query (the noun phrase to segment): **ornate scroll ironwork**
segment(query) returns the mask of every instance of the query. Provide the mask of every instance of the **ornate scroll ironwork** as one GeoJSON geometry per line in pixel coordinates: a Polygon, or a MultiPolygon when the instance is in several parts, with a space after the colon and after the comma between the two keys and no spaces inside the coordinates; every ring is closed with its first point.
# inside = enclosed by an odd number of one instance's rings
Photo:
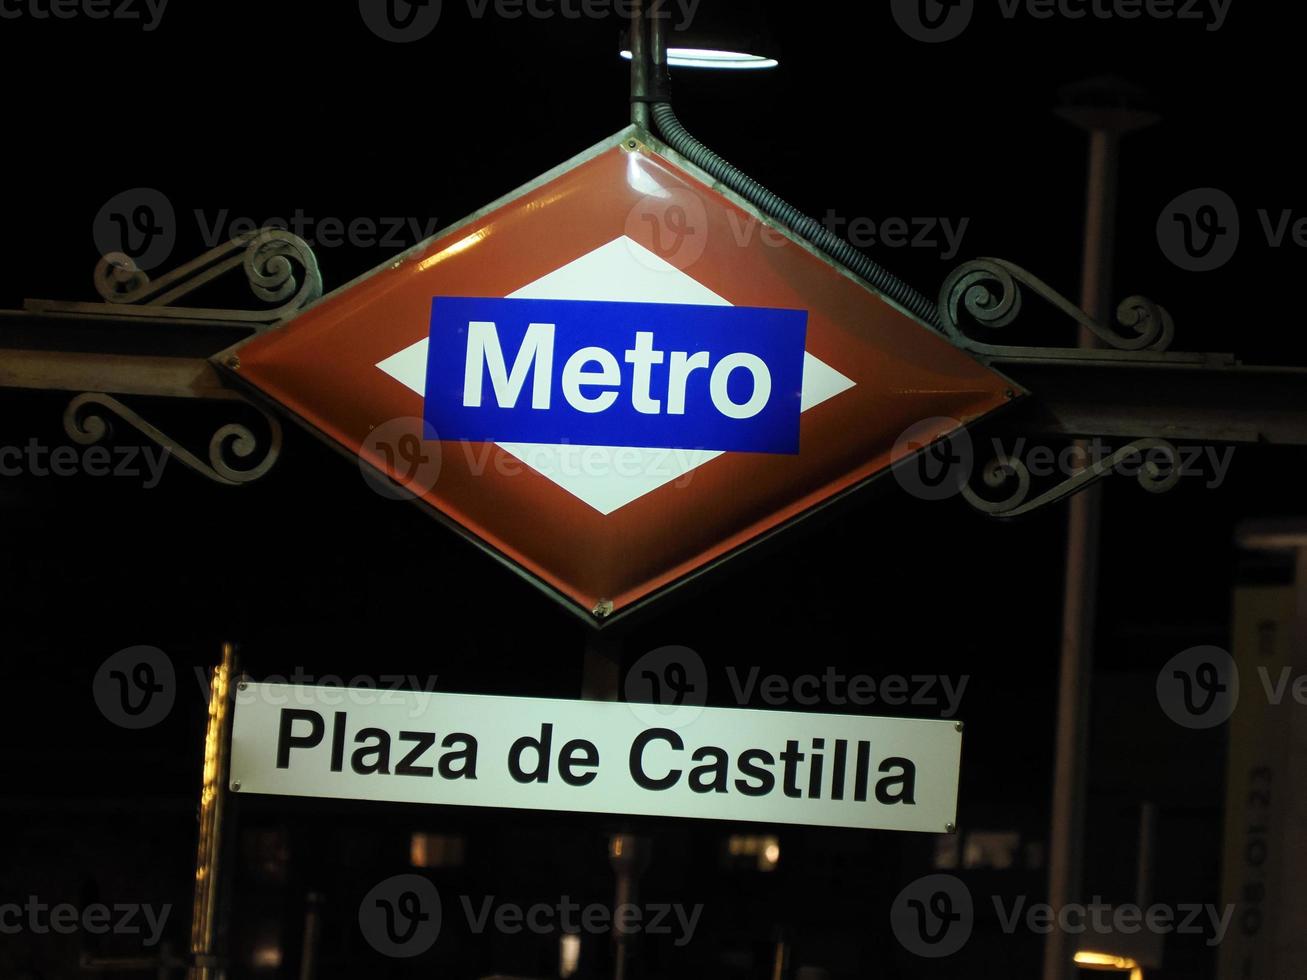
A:
{"type": "MultiPolygon", "coordinates": [[[[1022,287],[1029,289],[1097,337],[1114,351],[1162,353],[1168,350],[1174,335],[1174,324],[1170,315],[1163,307],[1141,296],[1132,296],[1121,303],[1117,311],[1117,323],[1123,332],[1099,323],[1028,271],[1012,263],[997,258],[982,258],[964,264],[951,273],[942,286],[939,301],[941,327],[956,345],[977,354],[1000,356],[1025,355],[1054,348],[997,345],[981,340],[967,332],[964,322],[996,331],[1011,326],[1023,309],[1022,287]]],[[[1055,348],[1057,355],[1069,358],[1101,356],[1101,351],[1055,348]]]]}
{"type": "Polygon", "coordinates": [[[1114,473],[1123,462],[1134,458],[1142,461],[1136,478],[1143,488],[1152,493],[1164,493],[1174,488],[1182,477],[1179,450],[1171,442],[1157,438],[1146,438],[1131,442],[1102,459],[1091,462],[1078,472],[1031,499],[1031,474],[1025,462],[1016,456],[1000,455],[990,460],[981,470],[982,482],[992,491],[1006,491],[1006,496],[996,500],[983,496],[968,483],[962,487],[962,495],[976,509],[995,518],[1009,519],[1018,517],[1067,498],[1114,473]],[[1160,454],[1164,459],[1162,466],[1148,454],[1160,454]]]}
{"type": "Polygon", "coordinates": [[[252,405],[263,417],[269,428],[269,441],[261,457],[252,467],[235,468],[227,460],[228,453],[239,459],[255,458],[260,442],[251,428],[239,423],[228,423],[218,428],[210,438],[206,462],[112,396],[100,393],[85,393],[73,398],[65,410],[63,418],[64,429],[70,438],[82,445],[93,445],[108,436],[112,428],[102,411],[122,420],[165,450],[189,468],[217,483],[232,486],[245,484],[263,477],[277,461],[282,443],[282,428],[277,419],[252,405]]]}
{"type": "Polygon", "coordinates": [[[26,299],[25,308],[32,312],[110,315],[162,319],[206,320],[247,324],[262,330],[293,315],[322,295],[323,287],[317,261],[310,247],[299,237],[283,229],[269,228],[238,236],[153,281],[125,254],[115,253],[100,258],[94,273],[95,288],[106,302],[100,304],[26,299]],[[242,267],[251,290],[258,299],[279,306],[256,310],[191,307],[173,305],[179,300],[237,267],[242,267]]]}

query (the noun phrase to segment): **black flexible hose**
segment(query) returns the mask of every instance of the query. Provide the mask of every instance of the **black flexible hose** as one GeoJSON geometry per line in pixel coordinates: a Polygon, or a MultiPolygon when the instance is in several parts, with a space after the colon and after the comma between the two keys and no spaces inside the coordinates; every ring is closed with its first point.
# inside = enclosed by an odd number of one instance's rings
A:
{"type": "Polygon", "coordinates": [[[680,122],[670,104],[661,102],[652,104],[652,116],[660,134],[671,148],[757,207],[766,215],[809,242],[868,282],[877,290],[931,325],[939,326],[938,310],[933,302],[848,243],[731,164],[693,137],[680,122]]]}

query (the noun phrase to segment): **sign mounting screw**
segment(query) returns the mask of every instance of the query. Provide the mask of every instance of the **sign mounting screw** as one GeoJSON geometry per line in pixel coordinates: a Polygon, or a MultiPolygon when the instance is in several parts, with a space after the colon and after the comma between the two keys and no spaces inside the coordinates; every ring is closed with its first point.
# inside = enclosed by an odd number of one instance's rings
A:
{"type": "Polygon", "coordinates": [[[614,603],[608,599],[601,599],[592,610],[592,615],[599,619],[604,619],[611,615],[614,610],[614,603]]]}
{"type": "Polygon", "coordinates": [[[951,834],[955,832],[956,828],[954,823],[950,822],[945,824],[945,833],[951,834]]]}
{"type": "Polygon", "coordinates": [[[233,792],[239,792],[241,788],[241,782],[238,780],[232,782],[230,787],[233,792]]]}

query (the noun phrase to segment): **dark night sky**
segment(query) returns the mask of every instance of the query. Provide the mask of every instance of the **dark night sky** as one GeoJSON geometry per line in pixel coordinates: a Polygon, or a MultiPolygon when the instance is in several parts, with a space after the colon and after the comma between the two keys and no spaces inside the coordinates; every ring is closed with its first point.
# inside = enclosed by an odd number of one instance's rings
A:
{"type": "MultiPolygon", "coordinates": [[[[1305,258],[1297,247],[1270,248],[1260,231],[1257,209],[1307,211],[1300,154],[1301,14],[1294,5],[1234,1],[1221,31],[1190,22],[1003,19],[997,0],[979,0],[975,23],[960,40],[928,46],[905,37],[883,3],[769,4],[783,67],[765,75],[677,74],[674,93],[683,122],[719,152],[812,214],[970,218],[962,253],[951,264],[929,249],[873,249],[876,259],[930,294],[957,261],[988,254],[1013,260],[1075,297],[1083,210],[1084,137],[1052,114],[1061,86],[1112,72],[1151,91],[1165,121],[1127,140],[1123,158],[1116,295],[1146,293],[1173,312],[1179,350],[1230,350],[1252,362],[1304,363],[1295,291],[1305,258]],[[1182,192],[1210,185],[1227,191],[1240,207],[1244,238],[1235,259],[1216,273],[1183,273],[1160,252],[1154,228],[1164,205],[1182,192]]],[[[449,225],[626,124],[626,64],[617,60],[618,22],[474,19],[454,0],[430,39],[414,45],[385,44],[362,27],[355,4],[232,1],[170,5],[157,31],[116,22],[0,20],[0,75],[6,95],[0,307],[16,308],[25,296],[94,300],[92,220],[111,195],[139,185],[161,189],[180,216],[172,266],[204,250],[195,215],[402,216],[449,225]]],[[[201,704],[197,697],[145,739],[105,725],[86,692],[102,658],[134,642],[163,646],[181,665],[207,664],[220,637],[241,640],[251,672],[437,673],[442,690],[576,697],[584,633],[575,621],[412,509],[373,495],[351,465],[289,426],[281,464],[265,482],[234,491],[176,470],[154,491],[85,479],[0,482],[0,614],[5,624],[4,821],[78,827],[93,813],[169,813],[167,872],[184,905],[201,704]]],[[[970,674],[962,825],[1016,829],[1037,840],[1046,830],[1065,508],[1010,525],[987,523],[960,503],[922,504],[890,485],[649,617],[622,641],[629,656],[668,642],[693,646],[718,679],[724,666],[970,674]]],[[[1154,793],[1186,848],[1163,853],[1163,866],[1210,901],[1216,891],[1221,740],[1182,741],[1148,700],[1157,667],[1187,645],[1225,641],[1236,522],[1300,508],[1300,455],[1241,447],[1223,489],[1188,485],[1158,498],[1121,479],[1108,486],[1099,637],[1101,833],[1089,842],[1105,880],[1123,876],[1109,828],[1129,823],[1129,801],[1154,793]],[[1149,752],[1120,744],[1116,707],[1144,703],[1149,752]]],[[[882,834],[795,835],[793,845],[818,867],[824,847],[866,852],[867,873],[911,878],[923,868],[931,842],[882,834]]],[[[61,396],[5,393],[0,398],[0,444],[60,439],[61,396]]],[[[393,248],[319,248],[328,291],[388,259],[393,248]]],[[[553,815],[542,826],[585,840],[600,822],[553,815]]],[[[453,823],[510,828],[522,818],[456,813],[453,823]]],[[[62,870],[31,885],[0,872],[5,888],[63,888],[62,870]]],[[[343,807],[328,818],[367,827],[367,809],[343,807]]],[[[135,841],[159,822],[126,818],[135,841]]],[[[816,876],[802,888],[845,888],[816,876]]]]}

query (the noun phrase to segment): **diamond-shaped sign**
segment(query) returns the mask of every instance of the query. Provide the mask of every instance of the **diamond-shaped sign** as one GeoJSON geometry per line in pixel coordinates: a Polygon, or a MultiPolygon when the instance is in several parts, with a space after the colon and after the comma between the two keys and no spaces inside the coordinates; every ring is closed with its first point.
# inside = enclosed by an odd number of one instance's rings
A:
{"type": "MultiPolygon", "coordinates": [[[[941,436],[1007,403],[1016,388],[823,256],[771,223],[639,130],[631,128],[327,297],[279,329],[254,338],[239,349],[237,375],[390,480],[385,487],[419,499],[456,527],[594,621],[622,612],[889,468],[896,441],[911,426],[917,439],[941,436]],[[434,358],[449,356],[449,344],[471,336],[466,321],[457,337],[434,319],[433,301],[445,297],[564,302],[563,310],[593,304],[663,304],[689,324],[692,309],[738,307],[739,343],[747,347],[751,312],[803,311],[802,389],[770,393],[799,413],[799,452],[730,452],[671,437],[639,446],[467,441],[434,429],[424,408],[434,358]]],[[[517,353],[506,341],[497,378],[493,356],[486,359],[494,417],[558,408],[519,394],[530,367],[537,375],[553,362],[517,353]]],[[[736,372],[712,372],[714,403],[742,398],[736,372]]],[[[619,378],[576,372],[571,391],[617,388],[619,378]]],[[[613,324],[614,366],[636,335],[613,324]]],[[[474,404],[464,392],[439,391],[460,406],[474,404]]],[[[681,416],[686,414],[684,391],[694,371],[683,372],[681,416]]]]}

